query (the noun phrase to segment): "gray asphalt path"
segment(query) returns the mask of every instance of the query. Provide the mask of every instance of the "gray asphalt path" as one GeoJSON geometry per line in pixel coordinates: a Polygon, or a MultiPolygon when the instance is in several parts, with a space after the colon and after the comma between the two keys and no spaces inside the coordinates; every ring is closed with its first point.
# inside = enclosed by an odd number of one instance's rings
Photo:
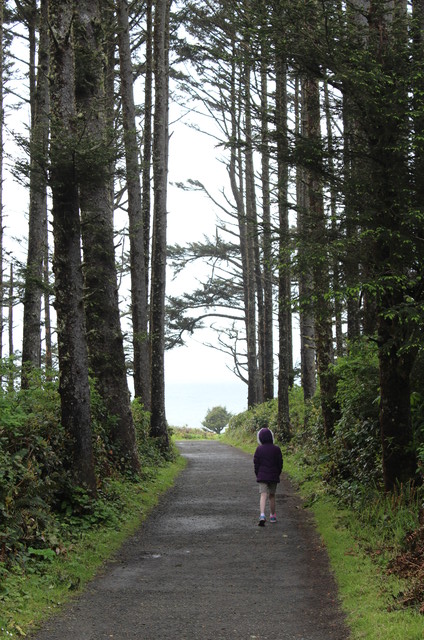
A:
{"type": "Polygon", "coordinates": [[[289,482],[283,478],[277,498],[278,523],[257,527],[259,497],[253,470],[252,457],[238,450],[213,441],[185,441],[178,444],[182,454],[188,458],[187,467],[147,521],[104,568],[84,593],[33,637],[37,640],[102,640],[106,639],[169,640],[346,640],[349,636],[338,603],[336,586],[329,570],[327,556],[308,514],[302,507],[289,482]]]}

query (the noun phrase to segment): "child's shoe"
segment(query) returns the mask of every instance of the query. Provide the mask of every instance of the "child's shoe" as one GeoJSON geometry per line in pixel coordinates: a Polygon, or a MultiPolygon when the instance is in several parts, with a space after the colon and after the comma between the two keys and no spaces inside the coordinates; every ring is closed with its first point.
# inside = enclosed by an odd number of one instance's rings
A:
{"type": "Polygon", "coordinates": [[[258,526],[265,526],[266,520],[265,516],[261,514],[259,519],[258,526]]]}
{"type": "Polygon", "coordinates": [[[277,521],[277,519],[276,514],[271,514],[270,517],[270,522],[272,523],[276,523],[277,521]]]}

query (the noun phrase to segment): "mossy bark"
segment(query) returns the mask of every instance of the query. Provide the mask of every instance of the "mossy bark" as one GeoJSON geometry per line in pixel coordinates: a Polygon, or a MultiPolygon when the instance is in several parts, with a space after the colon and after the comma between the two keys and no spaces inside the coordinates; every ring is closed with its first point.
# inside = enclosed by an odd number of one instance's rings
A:
{"type": "Polygon", "coordinates": [[[113,6],[101,8],[98,0],[83,0],[78,2],[75,20],[76,64],[76,94],[79,117],[80,139],[78,177],[79,175],[84,263],[85,305],[90,365],[100,394],[110,415],[114,417],[111,423],[110,438],[116,464],[120,467],[128,468],[135,472],[140,469],[136,450],[135,431],[131,412],[120,318],[114,244],[113,211],[111,198],[110,183],[113,164],[113,145],[106,117],[104,25],[113,6]]]}
{"type": "Polygon", "coordinates": [[[61,414],[62,424],[70,439],[69,457],[66,461],[76,484],[84,486],[94,494],[96,487],[92,443],[88,365],[83,297],[83,282],[81,266],[79,202],[75,166],[75,125],[76,115],[74,93],[75,68],[72,41],[72,31],[74,3],[70,0],[50,0],[49,19],[52,34],[51,45],[51,179],[54,243],[55,247],[54,264],[58,342],[60,377],[61,414]]]}

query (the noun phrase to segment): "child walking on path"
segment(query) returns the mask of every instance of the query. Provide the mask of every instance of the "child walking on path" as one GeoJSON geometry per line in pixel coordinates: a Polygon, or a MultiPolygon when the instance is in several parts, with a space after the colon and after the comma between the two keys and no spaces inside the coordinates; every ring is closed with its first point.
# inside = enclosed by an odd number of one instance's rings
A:
{"type": "Polygon", "coordinates": [[[280,448],[274,444],[274,436],[270,429],[265,427],[259,430],[257,436],[258,446],[254,454],[254,466],[257,482],[259,483],[260,503],[260,509],[259,526],[265,526],[266,519],[265,510],[267,497],[269,497],[270,517],[270,522],[274,523],[277,521],[275,503],[275,496],[283,466],[282,454],[280,448]]]}

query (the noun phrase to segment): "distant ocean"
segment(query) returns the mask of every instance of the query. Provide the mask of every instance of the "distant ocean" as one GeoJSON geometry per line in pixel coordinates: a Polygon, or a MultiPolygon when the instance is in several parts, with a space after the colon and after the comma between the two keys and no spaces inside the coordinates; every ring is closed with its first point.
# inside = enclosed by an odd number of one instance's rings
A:
{"type": "Polygon", "coordinates": [[[247,386],[240,381],[230,382],[226,381],[222,383],[212,382],[186,382],[182,383],[166,382],[166,415],[169,426],[175,426],[202,427],[202,422],[205,418],[208,410],[216,406],[223,406],[230,412],[234,414],[247,410],[247,386]]]}

